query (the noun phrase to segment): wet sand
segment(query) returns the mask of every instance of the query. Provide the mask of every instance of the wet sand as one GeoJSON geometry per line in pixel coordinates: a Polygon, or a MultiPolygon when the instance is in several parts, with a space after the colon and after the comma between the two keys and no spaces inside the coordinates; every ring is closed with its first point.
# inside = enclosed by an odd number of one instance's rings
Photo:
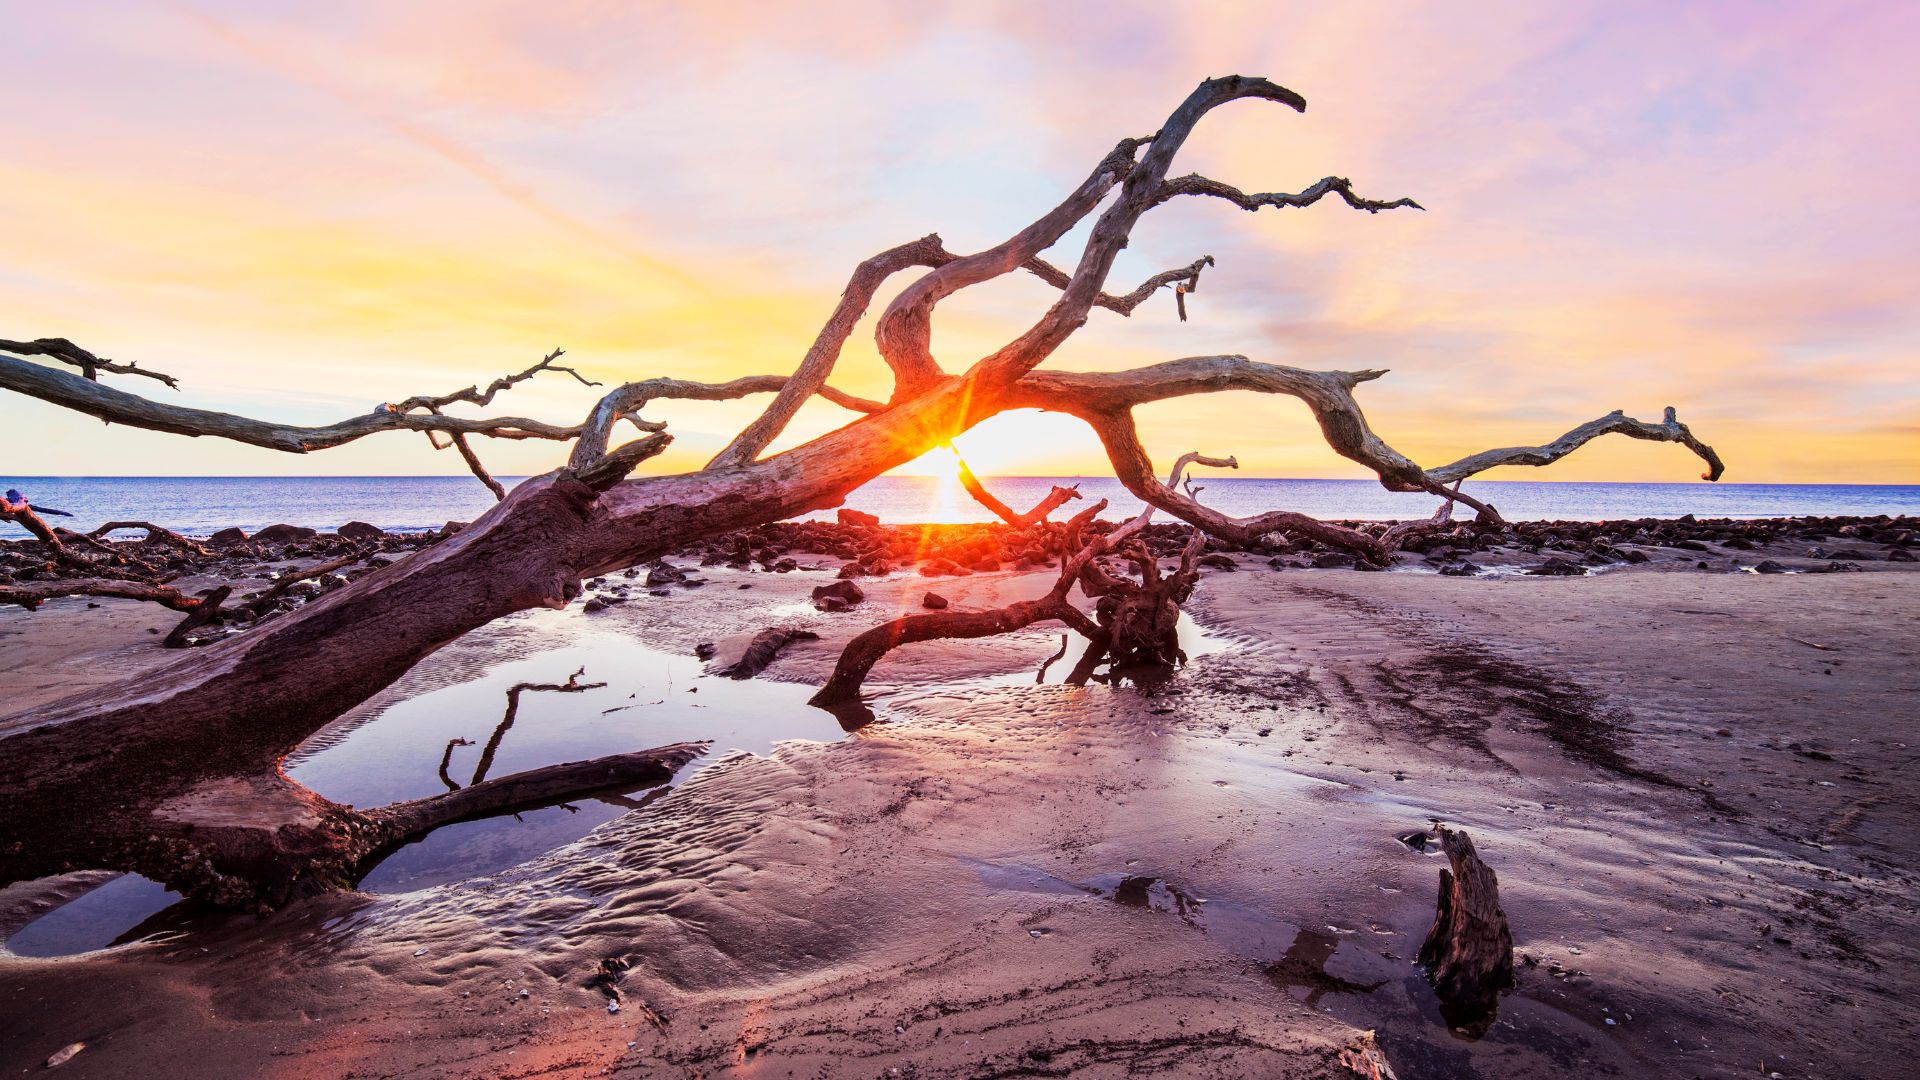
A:
{"type": "MultiPolygon", "coordinates": [[[[1243,571],[1209,573],[1189,609],[1221,648],[1156,689],[1029,685],[1058,632],[907,648],[874,669],[880,722],[838,740],[781,742],[766,754],[719,754],[660,798],[518,868],[397,896],[337,895],[161,941],[53,960],[0,958],[0,1069],[35,1070],[67,1043],[89,1044],[59,1071],[76,1076],[1270,1076],[1348,1076],[1337,1050],[1370,1027],[1400,1076],[1901,1076],[1920,1047],[1915,906],[1920,578],[1900,564],[1852,574],[1763,576],[1628,568],[1586,578],[1443,578],[1429,574],[1282,570],[1242,558],[1243,571]],[[1397,839],[1437,820],[1466,829],[1497,873],[1521,961],[1518,984],[1484,1037],[1451,1032],[1410,960],[1431,918],[1439,859],[1397,839]],[[627,962],[618,1013],[589,981],[609,958],[627,962]]],[[[935,589],[959,604],[996,604],[1044,589],[1050,574],[883,578],[851,613],[813,614],[804,596],[831,575],[711,572],[708,585],[606,609],[518,615],[441,652],[346,725],[591,630],[681,654],[708,640],[728,651],[770,621],[810,626],[824,636],[788,649],[763,678],[818,683],[844,639],[935,589]]],[[[107,632],[75,601],[9,616],[4,658],[106,679],[166,659],[131,613],[107,632]]],[[[29,678],[8,712],[54,691],[29,678]]]]}

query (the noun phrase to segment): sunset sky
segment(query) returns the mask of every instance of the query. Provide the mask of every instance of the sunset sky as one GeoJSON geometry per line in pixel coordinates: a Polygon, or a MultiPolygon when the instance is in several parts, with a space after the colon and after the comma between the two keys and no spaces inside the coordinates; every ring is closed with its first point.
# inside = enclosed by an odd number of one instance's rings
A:
{"type": "MultiPolygon", "coordinates": [[[[1295,190],[1334,173],[1373,197],[1415,196],[1429,209],[1368,216],[1335,204],[1250,215],[1216,201],[1187,200],[1150,213],[1114,274],[1117,287],[1209,253],[1217,260],[1183,325],[1165,296],[1126,319],[1100,311],[1050,366],[1102,370],[1222,351],[1308,367],[1391,367],[1361,398],[1382,437],[1428,466],[1491,446],[1540,442],[1615,408],[1652,420],[1669,404],[1728,460],[1727,481],[1920,483],[1920,4],[1037,3],[893,4],[361,3],[0,3],[0,338],[56,336],[181,377],[179,395],[139,379],[116,385],[188,404],[314,424],[518,370],[557,344],[597,379],[787,372],[796,364],[860,258],[934,230],[957,252],[994,244],[1051,206],[1123,135],[1147,135],[1203,76],[1262,74],[1305,95],[1308,113],[1241,101],[1205,120],[1176,165],[1249,190],[1295,190]]],[[[307,457],[117,428],[12,395],[0,395],[0,469],[10,474],[455,473],[460,462],[400,433],[307,457]]],[[[1238,394],[1170,402],[1141,412],[1148,447],[1164,462],[1187,450],[1237,455],[1251,476],[1365,476],[1331,453],[1297,402],[1238,394]]],[[[961,443],[979,473],[1103,474],[1099,445],[1077,420],[1017,413],[988,422],[961,443]]],[[[1054,294],[1025,275],[964,294],[939,308],[934,352],[956,372],[1025,327],[1054,294]]],[[[1692,481],[1699,464],[1678,447],[1614,440],[1547,470],[1502,470],[1503,478],[1692,481]]],[[[655,406],[678,442],[648,470],[696,468],[765,402],[655,406]]],[[[559,377],[505,394],[493,411],[577,421],[595,393],[559,377]]],[[[886,396],[868,324],[855,336],[833,382],[856,393],[886,396]]],[[[501,474],[545,471],[564,455],[554,444],[482,443],[481,454],[501,474]]],[[[851,415],[815,402],[781,446],[839,425],[851,415]]],[[[1052,253],[1071,265],[1083,231],[1052,253]]]]}

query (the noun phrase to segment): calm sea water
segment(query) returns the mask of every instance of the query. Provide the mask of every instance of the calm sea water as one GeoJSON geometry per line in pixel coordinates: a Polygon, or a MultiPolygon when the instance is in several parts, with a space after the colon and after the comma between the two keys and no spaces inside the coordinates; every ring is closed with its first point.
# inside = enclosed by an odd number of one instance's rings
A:
{"type": "MultiPolygon", "coordinates": [[[[102,477],[0,477],[0,485],[20,488],[37,504],[71,511],[75,516],[58,523],[87,530],[111,520],[146,520],[195,535],[234,525],[250,530],[278,522],[328,529],[356,519],[398,530],[432,530],[451,520],[471,520],[494,504],[490,493],[471,477],[102,477]]],[[[1477,481],[1463,488],[1515,520],[1590,520],[1647,517],[1763,517],[1809,515],[1920,515],[1920,485],[1817,485],[1613,483],[1477,481]]],[[[1438,503],[1431,495],[1389,493],[1372,481],[1206,477],[1201,500],[1235,517],[1281,508],[1325,518],[1404,519],[1428,516],[1438,503]]],[[[892,523],[988,521],[992,517],[947,478],[881,477],[854,492],[845,503],[892,523]]],[[[1136,512],[1142,506],[1112,478],[1001,477],[987,483],[1005,502],[1022,509],[1038,501],[1053,484],[1078,484],[1088,499],[1108,498],[1112,516],[1136,512]]],[[[11,523],[0,525],[0,537],[21,538],[25,532],[11,523]]]]}

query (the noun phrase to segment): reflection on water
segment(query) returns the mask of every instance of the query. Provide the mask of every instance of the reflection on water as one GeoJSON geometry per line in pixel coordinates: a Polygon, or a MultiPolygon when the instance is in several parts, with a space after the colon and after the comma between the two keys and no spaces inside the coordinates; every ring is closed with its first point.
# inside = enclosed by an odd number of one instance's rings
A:
{"type": "Polygon", "coordinates": [[[174,905],[181,898],[159,884],[138,875],[126,874],[112,879],[43,915],[6,938],[6,948],[17,955],[32,957],[63,956],[152,937],[144,921],[150,916],[174,905]]]}
{"type": "MultiPolygon", "coordinates": [[[[478,678],[399,701],[371,719],[344,721],[315,735],[316,750],[298,752],[286,761],[287,775],[330,799],[363,807],[442,793],[442,760],[455,783],[471,780],[482,753],[492,750],[487,776],[498,778],[525,769],[685,741],[712,740],[715,755],[735,748],[766,755],[778,741],[797,739],[829,741],[844,735],[835,717],[804,704],[811,687],[763,680],[738,681],[703,675],[703,661],[650,648],[615,632],[589,631],[575,644],[498,665],[478,678]],[[518,682],[557,683],[584,667],[583,681],[608,685],[575,693],[526,692],[511,728],[493,743],[506,707],[506,691],[518,682]]],[[[582,836],[592,828],[632,809],[636,800],[616,795],[444,827],[388,857],[361,884],[369,891],[405,891],[497,872],[582,836]]]]}

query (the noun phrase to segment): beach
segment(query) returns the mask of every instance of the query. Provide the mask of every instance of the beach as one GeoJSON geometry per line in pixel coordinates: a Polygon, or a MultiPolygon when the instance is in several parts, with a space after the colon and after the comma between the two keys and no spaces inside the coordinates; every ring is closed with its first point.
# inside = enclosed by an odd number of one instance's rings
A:
{"type": "MultiPolygon", "coordinates": [[[[1729,573],[1764,554],[1813,570],[1826,560],[1715,548],[1576,577],[1305,569],[1242,554],[1205,575],[1187,607],[1195,641],[1187,665],[1159,687],[1035,685],[1033,671],[1060,647],[1057,628],[899,649],[873,671],[874,724],[710,757],[665,793],[511,869],[409,892],[325,894],[261,919],[236,915],[101,952],[0,960],[0,1066],[35,1070],[61,1048],[84,1041],[63,1074],[161,1076],[1354,1076],[1339,1057],[1370,1029],[1398,1075],[1898,1076],[1916,1048],[1916,1008],[1899,993],[1915,977],[1915,667],[1920,578],[1875,545],[1858,573],[1729,573]],[[1517,953],[1517,982],[1483,1035],[1452,1030],[1411,959],[1433,915],[1439,857],[1419,837],[1437,822],[1467,831],[1497,874],[1517,953]]],[[[712,642],[718,667],[772,622],[812,629],[755,681],[805,692],[825,679],[846,639],[937,591],[959,608],[994,606],[1045,591],[1049,569],[928,578],[907,569],[859,581],[868,598],[847,612],[814,612],[806,600],[840,562],[802,555],[790,574],[707,566],[700,587],[508,617],[449,646],[336,726],[349,733],[420,695],[579,646],[620,642],[679,656],[712,642]]],[[[0,616],[11,712],[172,659],[152,643],[173,613],[74,598],[0,616]]],[[[0,891],[0,930],[32,918],[55,885],[0,891]]],[[[633,749],[656,745],[643,702],[631,715],[633,749]]]]}

